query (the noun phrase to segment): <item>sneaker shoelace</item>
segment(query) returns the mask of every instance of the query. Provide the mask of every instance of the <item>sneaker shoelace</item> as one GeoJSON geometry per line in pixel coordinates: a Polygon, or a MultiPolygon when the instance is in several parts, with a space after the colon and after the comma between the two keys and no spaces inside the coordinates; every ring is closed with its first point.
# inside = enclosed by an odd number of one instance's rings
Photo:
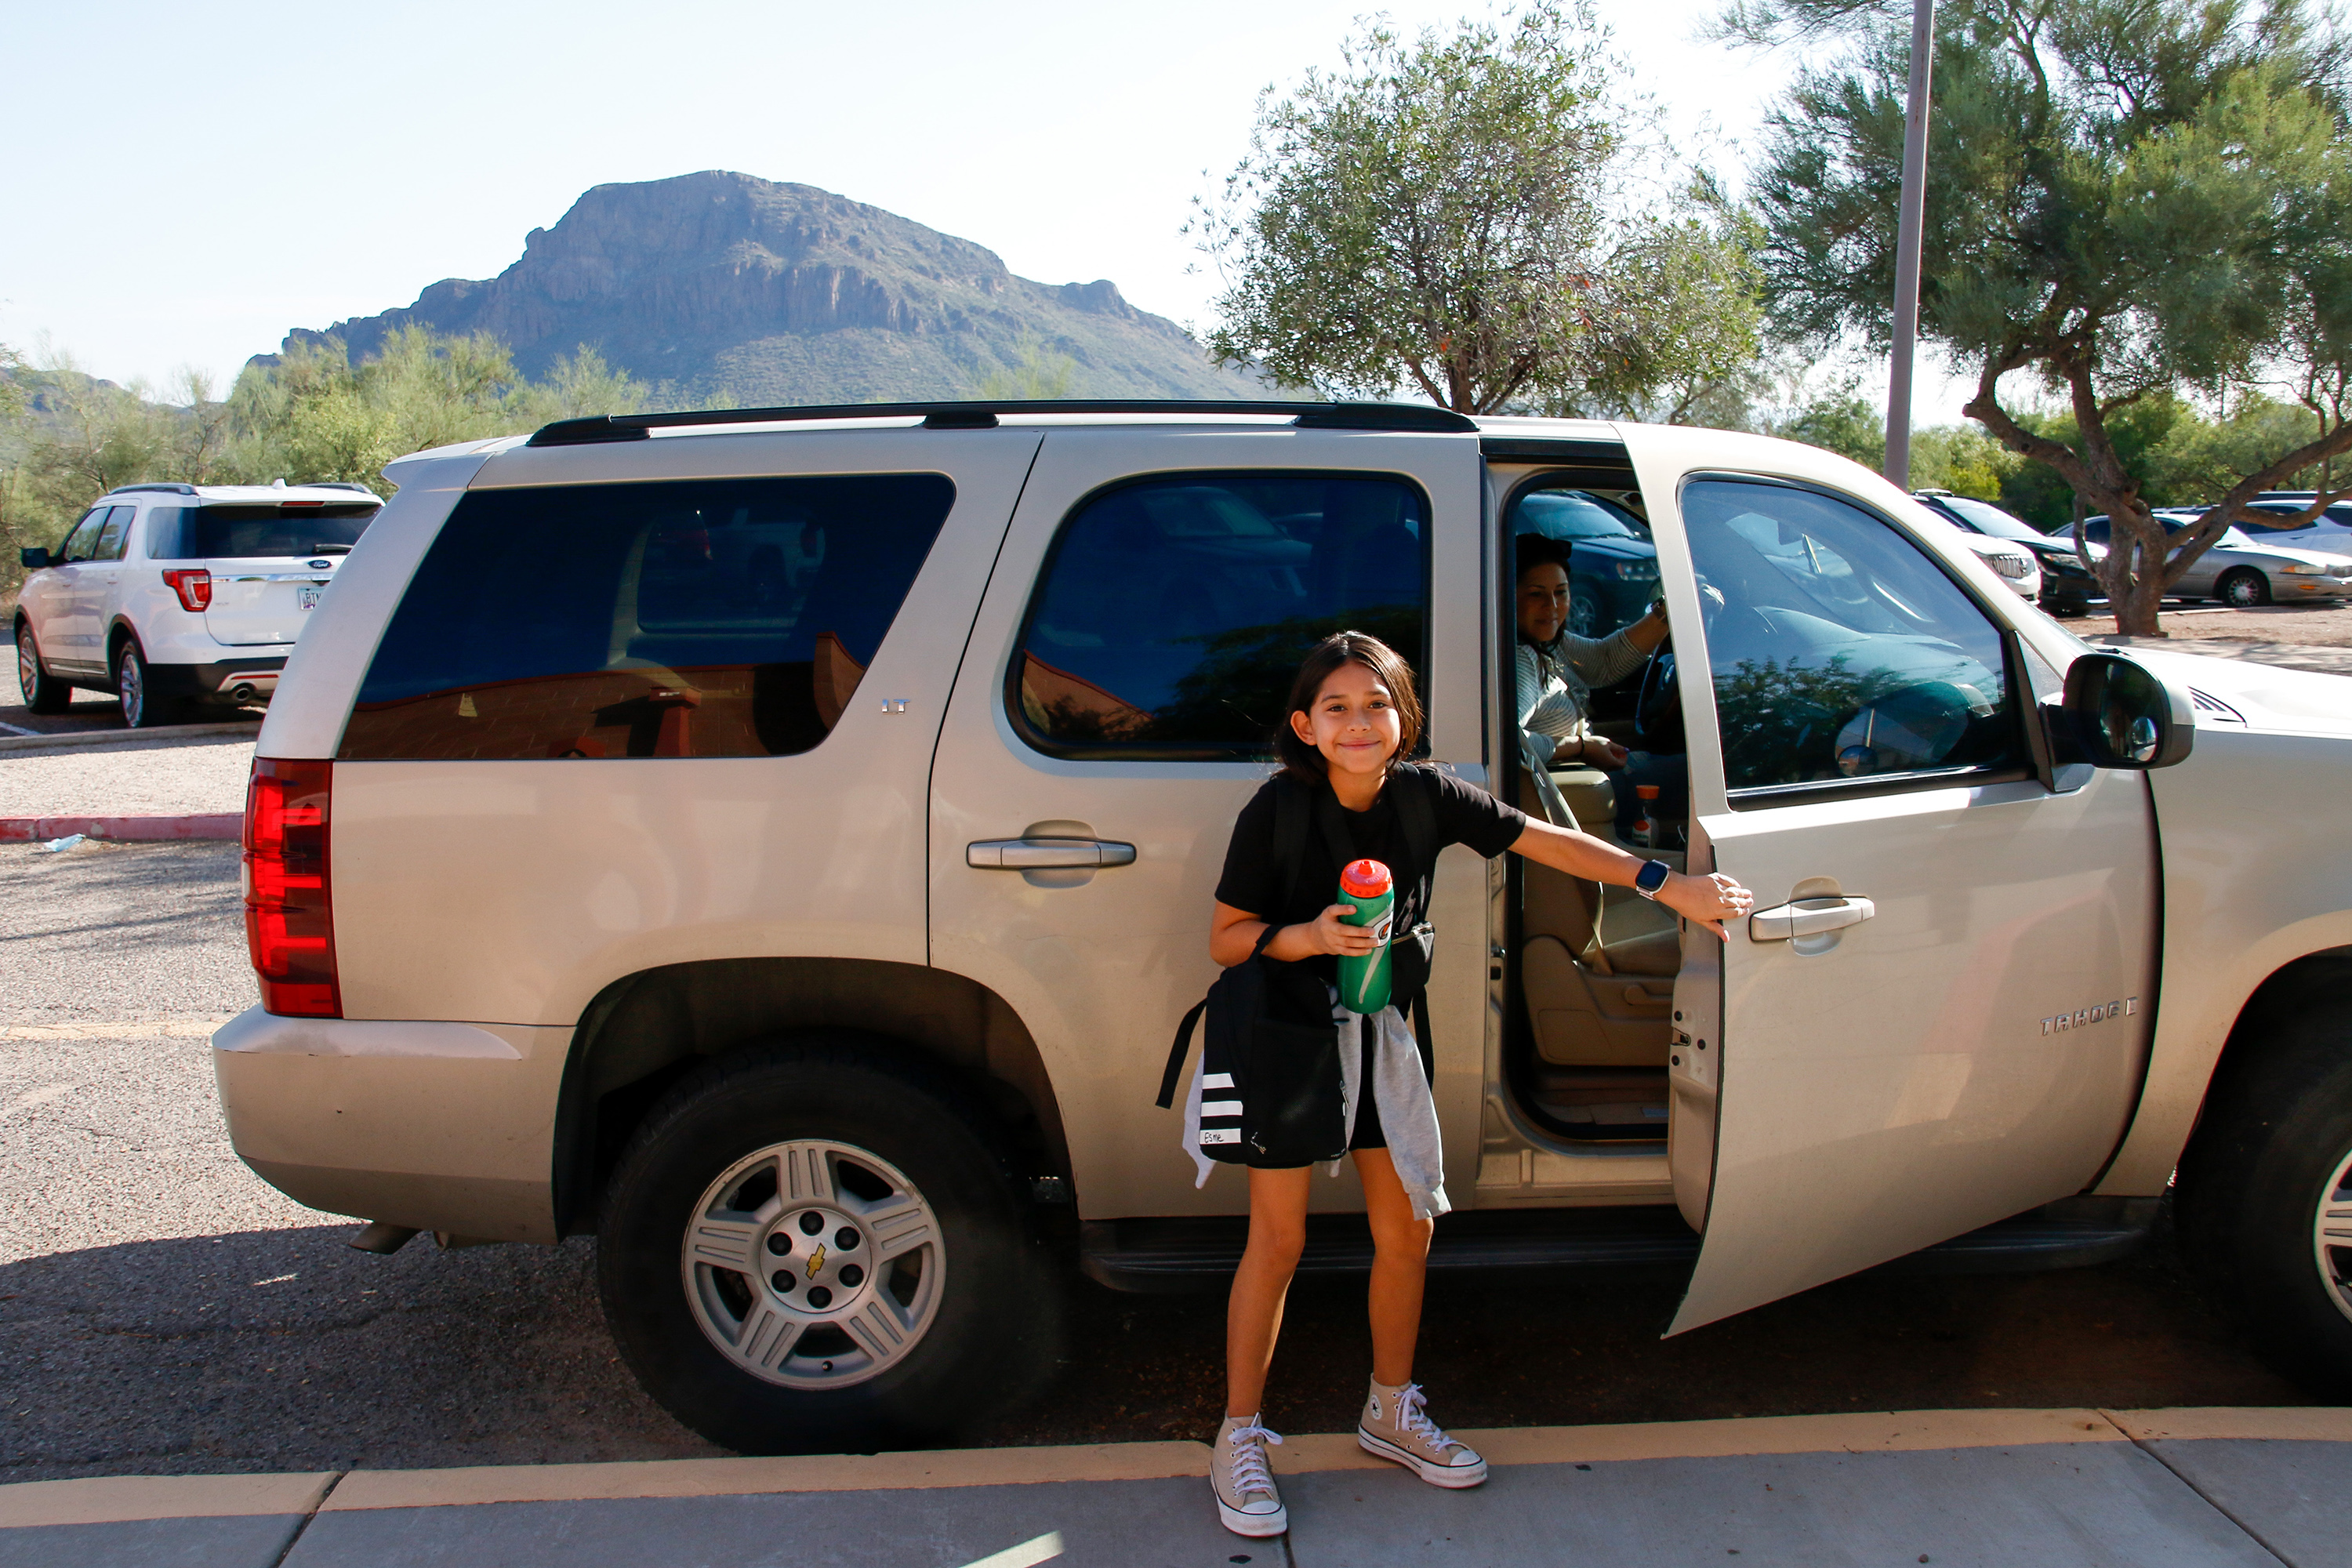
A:
{"type": "Polygon", "coordinates": [[[1400,1390],[1395,1399],[1396,1423],[1401,1431],[1424,1441],[1440,1458],[1453,1449],[1466,1447],[1447,1435],[1424,1415],[1425,1395],[1418,1384],[1409,1384],[1400,1390]]]}
{"type": "Polygon", "coordinates": [[[1260,1425],[1252,1424],[1234,1428],[1227,1435],[1230,1445],[1229,1477],[1235,1498],[1245,1498],[1254,1492],[1271,1498],[1276,1495],[1264,1445],[1268,1442],[1279,1446],[1285,1439],[1260,1425]]]}

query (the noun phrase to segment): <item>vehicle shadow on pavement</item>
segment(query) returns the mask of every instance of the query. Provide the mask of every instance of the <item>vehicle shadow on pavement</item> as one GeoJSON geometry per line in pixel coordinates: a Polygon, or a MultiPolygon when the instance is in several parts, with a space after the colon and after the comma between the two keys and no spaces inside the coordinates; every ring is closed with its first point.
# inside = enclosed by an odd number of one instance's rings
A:
{"type": "MultiPolygon", "coordinates": [[[[350,1250],[350,1223],[96,1247],[0,1265],[0,1357],[12,1395],[0,1409],[0,1482],[101,1475],[411,1468],[704,1457],[723,1454],[653,1405],[620,1363],[596,1302],[593,1240],[440,1250],[424,1237],[389,1258],[350,1250]]],[[[2310,1396],[2263,1367],[2187,1288],[2166,1247],[2117,1264],[2045,1274],[1947,1277],[1876,1270],[1670,1341],[1657,1337],[1681,1292],[1672,1272],[1601,1276],[1534,1273],[1433,1279],[1418,1369],[1441,1421],[1463,1428],[1927,1408],[2301,1405],[2310,1396]]],[[[1206,1437],[1221,1403],[1223,1293],[1136,1297],[1072,1279],[1061,1374],[1030,1405],[963,1436],[980,1446],[1206,1437]]],[[[1277,1431],[1345,1431],[1361,1397],[1369,1348],[1360,1281],[1307,1279],[1294,1289],[1265,1415],[1277,1431]]]]}
{"type": "Polygon", "coordinates": [[[681,1427],[644,1396],[619,1362],[595,1301],[593,1241],[579,1238],[560,1247],[506,1246],[440,1251],[425,1237],[390,1258],[357,1253],[344,1244],[353,1226],[342,1224],[135,1243],[54,1254],[0,1266],[0,1363],[9,1367],[9,1396],[0,1413],[0,1483],[94,1475],[373,1468],[703,1457],[724,1453],[681,1427]]]}

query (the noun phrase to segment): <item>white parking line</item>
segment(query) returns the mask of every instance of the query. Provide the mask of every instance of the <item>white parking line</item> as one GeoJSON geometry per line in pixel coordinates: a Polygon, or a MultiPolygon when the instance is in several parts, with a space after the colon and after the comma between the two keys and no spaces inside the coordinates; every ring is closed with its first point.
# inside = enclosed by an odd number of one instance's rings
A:
{"type": "Polygon", "coordinates": [[[965,1568],[1031,1568],[1062,1555],[1064,1549],[1063,1541],[1058,1531],[1050,1531],[1028,1542],[1008,1548],[968,1564],[965,1568]]]}

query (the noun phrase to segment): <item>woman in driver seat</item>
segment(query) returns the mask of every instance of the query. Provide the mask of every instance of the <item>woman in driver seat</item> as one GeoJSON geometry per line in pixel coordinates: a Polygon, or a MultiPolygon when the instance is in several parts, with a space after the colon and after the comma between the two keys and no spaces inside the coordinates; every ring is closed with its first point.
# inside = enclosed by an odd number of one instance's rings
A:
{"type": "Polygon", "coordinates": [[[1516,648],[1517,707],[1525,758],[1531,766],[1584,765],[1612,772],[1625,765],[1627,749],[1591,731],[1587,714],[1591,689],[1610,685],[1635,672],[1667,636],[1668,625],[1662,605],[1654,604],[1643,618],[1602,638],[1586,638],[1567,629],[1570,592],[1568,543],[1538,534],[1522,533],[1515,540],[1518,637],[1516,648]]]}

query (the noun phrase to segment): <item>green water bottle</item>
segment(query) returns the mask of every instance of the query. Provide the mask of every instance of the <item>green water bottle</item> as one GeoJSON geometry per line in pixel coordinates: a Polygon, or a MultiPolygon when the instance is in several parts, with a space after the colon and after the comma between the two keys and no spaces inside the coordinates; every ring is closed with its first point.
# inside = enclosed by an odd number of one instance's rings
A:
{"type": "Polygon", "coordinates": [[[1338,982],[1342,1005],[1354,1013],[1370,1015],[1389,1005],[1391,976],[1390,944],[1393,907],[1392,876],[1388,867],[1373,859],[1358,859],[1342,868],[1339,902],[1355,907],[1352,914],[1342,917],[1344,923],[1372,928],[1377,946],[1368,956],[1340,956],[1338,961],[1338,982]]]}

